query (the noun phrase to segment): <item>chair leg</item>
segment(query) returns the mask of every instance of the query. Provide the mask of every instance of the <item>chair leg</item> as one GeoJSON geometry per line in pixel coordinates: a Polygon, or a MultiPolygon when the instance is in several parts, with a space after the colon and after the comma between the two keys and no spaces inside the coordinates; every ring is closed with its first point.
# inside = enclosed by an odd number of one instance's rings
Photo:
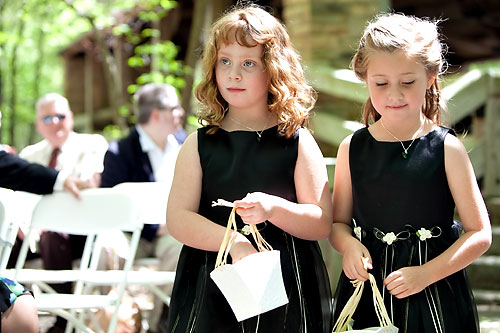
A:
{"type": "Polygon", "coordinates": [[[88,333],[95,333],[94,331],[89,328],[76,318],[69,313],[68,311],[56,309],[57,310],[51,310],[50,312],[65,319],[69,322],[71,322],[74,326],[76,328],[83,332],[88,333]]]}

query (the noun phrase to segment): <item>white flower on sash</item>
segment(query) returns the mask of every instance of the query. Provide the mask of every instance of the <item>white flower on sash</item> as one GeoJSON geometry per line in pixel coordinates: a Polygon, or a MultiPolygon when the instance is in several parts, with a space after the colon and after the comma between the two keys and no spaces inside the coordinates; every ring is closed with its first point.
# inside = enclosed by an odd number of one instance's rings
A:
{"type": "Polygon", "coordinates": [[[382,241],[389,245],[391,245],[397,238],[394,232],[389,232],[383,236],[382,241]]]}
{"type": "Polygon", "coordinates": [[[431,231],[424,228],[420,228],[416,233],[417,235],[420,239],[422,241],[426,240],[427,238],[431,238],[432,236],[431,231]]]}
{"type": "Polygon", "coordinates": [[[245,235],[247,235],[251,234],[251,229],[250,225],[246,224],[248,225],[246,225],[241,229],[241,233],[245,235]]]}

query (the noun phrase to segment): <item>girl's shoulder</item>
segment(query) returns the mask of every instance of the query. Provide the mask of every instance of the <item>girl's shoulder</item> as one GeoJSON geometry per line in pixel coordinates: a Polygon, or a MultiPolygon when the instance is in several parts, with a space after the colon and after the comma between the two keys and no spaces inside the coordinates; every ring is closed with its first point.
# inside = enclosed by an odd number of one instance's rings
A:
{"type": "Polygon", "coordinates": [[[456,137],[456,135],[455,131],[451,128],[442,125],[438,125],[430,132],[435,132],[439,135],[443,137],[443,138],[447,136],[447,134],[452,134],[449,136],[453,136],[456,137]]]}
{"type": "Polygon", "coordinates": [[[453,162],[452,164],[456,166],[458,165],[459,161],[468,161],[468,154],[464,145],[461,139],[452,128],[445,127],[440,125],[430,132],[434,134],[434,137],[439,139],[442,143],[444,152],[445,160],[449,162],[453,162]]]}
{"type": "Polygon", "coordinates": [[[442,125],[438,125],[428,133],[426,135],[431,140],[439,140],[444,147],[445,150],[454,149],[458,149],[460,150],[463,145],[460,139],[452,128],[447,127],[442,125]]]}
{"type": "Polygon", "coordinates": [[[309,129],[302,127],[296,131],[295,136],[291,138],[292,140],[298,138],[298,145],[307,149],[309,147],[318,145],[313,135],[309,129]]]}
{"type": "Polygon", "coordinates": [[[313,136],[311,132],[308,128],[302,127],[301,127],[297,129],[294,136],[297,137],[297,136],[303,138],[312,138],[313,136]]]}
{"type": "Polygon", "coordinates": [[[371,135],[368,129],[370,127],[366,126],[364,126],[362,127],[357,129],[350,135],[346,137],[346,139],[349,138],[356,137],[360,137],[371,136],[371,135]]]}
{"type": "Polygon", "coordinates": [[[356,130],[345,138],[344,139],[341,144],[349,146],[351,143],[356,144],[361,144],[361,145],[365,144],[368,140],[373,139],[373,138],[368,129],[368,126],[364,126],[356,130]]]}
{"type": "Polygon", "coordinates": [[[189,134],[183,144],[181,145],[180,150],[183,151],[189,151],[194,149],[195,147],[197,150],[198,140],[198,131],[193,131],[193,132],[189,134]]]}
{"type": "Polygon", "coordinates": [[[465,148],[462,141],[456,134],[452,129],[448,129],[443,127],[441,127],[444,134],[443,136],[444,138],[444,145],[446,150],[449,151],[454,151],[458,152],[464,150],[465,150],[465,148]],[[451,134],[452,135],[447,135],[447,134],[451,134]]]}

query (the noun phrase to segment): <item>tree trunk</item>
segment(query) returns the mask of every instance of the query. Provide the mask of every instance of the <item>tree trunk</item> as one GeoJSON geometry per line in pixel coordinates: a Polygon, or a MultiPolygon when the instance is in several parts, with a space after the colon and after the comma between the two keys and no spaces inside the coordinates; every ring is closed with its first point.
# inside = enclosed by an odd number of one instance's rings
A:
{"type": "MultiPolygon", "coordinates": [[[[17,101],[17,89],[16,85],[17,69],[17,52],[19,44],[22,39],[22,36],[24,31],[25,23],[23,19],[20,19],[17,34],[17,40],[13,46],[10,59],[11,76],[10,79],[11,93],[9,102],[11,111],[10,116],[9,141],[11,146],[16,147],[15,131],[17,120],[17,111],[16,107],[17,101]]],[[[21,8],[23,8],[25,4],[21,4],[21,8]]]]}
{"type": "MultiPolygon", "coordinates": [[[[0,61],[0,113],[3,102],[3,93],[4,95],[3,88],[3,72],[4,68],[3,63],[3,58],[1,63],[0,61]]],[[[0,31],[4,31],[3,22],[3,14],[5,6],[5,0],[0,0],[0,31]]],[[[5,54],[5,50],[4,45],[3,43],[0,43],[0,54],[5,54]]],[[[2,133],[1,118],[0,120],[0,145],[2,142],[2,133]]],[[[0,116],[1,117],[1,113],[0,116]]]]}
{"type": "Polygon", "coordinates": [[[86,52],[84,56],[84,103],[85,125],[85,131],[90,134],[93,130],[93,115],[94,110],[93,105],[93,60],[93,56],[92,52],[86,52]]]}
{"type": "MultiPolygon", "coordinates": [[[[45,56],[44,43],[44,33],[42,29],[38,29],[37,43],[38,57],[34,67],[33,94],[33,109],[36,113],[36,102],[40,95],[40,85],[42,74],[42,69],[45,56]]],[[[30,127],[28,142],[28,144],[32,144],[35,139],[35,122],[31,122],[30,127]]]]}
{"type": "MultiPolygon", "coordinates": [[[[119,113],[119,109],[124,103],[125,98],[122,87],[121,74],[120,70],[121,66],[113,56],[105,40],[106,32],[98,29],[95,24],[94,17],[80,13],[75,7],[72,0],[63,0],[70,8],[74,10],[77,15],[85,19],[90,23],[95,41],[103,61],[102,66],[106,82],[109,104],[112,114],[113,123],[123,130],[127,129],[128,126],[125,120],[119,113]]],[[[116,38],[110,33],[109,38],[116,38]]],[[[117,47],[121,47],[119,42],[117,47]]]]}
{"type": "Polygon", "coordinates": [[[201,34],[205,21],[208,4],[206,0],[195,0],[194,7],[193,19],[190,30],[189,39],[185,60],[185,65],[189,66],[192,70],[191,74],[186,74],[184,78],[186,84],[183,90],[181,99],[182,107],[186,110],[186,114],[191,114],[191,102],[194,79],[194,69],[200,56],[199,51],[201,44],[201,34]]]}
{"type": "Polygon", "coordinates": [[[123,130],[127,129],[127,125],[124,118],[119,113],[119,107],[123,104],[124,98],[122,91],[122,83],[120,79],[121,75],[119,71],[119,67],[116,60],[111,53],[104,40],[104,32],[93,26],[93,30],[97,45],[103,60],[103,69],[106,81],[109,103],[111,109],[112,111],[113,123],[123,130]]]}

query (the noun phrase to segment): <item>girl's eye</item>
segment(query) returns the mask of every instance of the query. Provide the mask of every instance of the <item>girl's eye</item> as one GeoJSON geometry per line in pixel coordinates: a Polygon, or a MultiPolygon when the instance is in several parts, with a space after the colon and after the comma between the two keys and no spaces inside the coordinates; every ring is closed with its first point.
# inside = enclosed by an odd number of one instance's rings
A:
{"type": "Polygon", "coordinates": [[[387,83],[376,83],[376,87],[377,85],[378,87],[387,85],[387,83]]]}
{"type": "Polygon", "coordinates": [[[255,65],[256,64],[252,61],[248,60],[244,62],[243,65],[245,67],[254,67],[255,65]]]}
{"type": "Polygon", "coordinates": [[[411,81],[403,82],[404,85],[411,85],[416,81],[414,80],[411,81]]]}
{"type": "Polygon", "coordinates": [[[223,57],[220,61],[220,62],[222,65],[226,65],[230,64],[230,61],[228,59],[224,58],[223,57]]]}

